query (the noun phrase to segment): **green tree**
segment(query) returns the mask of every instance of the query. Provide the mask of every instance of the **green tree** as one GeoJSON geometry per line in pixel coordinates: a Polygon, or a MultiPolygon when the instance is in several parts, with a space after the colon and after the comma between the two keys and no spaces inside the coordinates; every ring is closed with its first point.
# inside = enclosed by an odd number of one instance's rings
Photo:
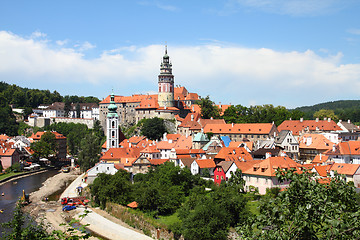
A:
{"type": "Polygon", "coordinates": [[[101,149],[100,143],[100,139],[94,134],[92,133],[88,133],[81,141],[78,160],[82,171],[86,171],[88,169],[94,166],[99,160],[101,149]]]}
{"type": "Polygon", "coordinates": [[[132,185],[130,181],[130,173],[124,170],[120,169],[115,175],[111,175],[100,173],[93,183],[90,187],[91,194],[94,196],[95,203],[99,205],[103,208],[105,208],[107,200],[108,201],[124,205],[128,204],[131,199],[132,193],[132,185]]]}
{"type": "Polygon", "coordinates": [[[321,120],[325,118],[330,118],[335,121],[337,121],[339,119],[337,115],[336,116],[333,110],[324,109],[320,109],[320,110],[316,112],[313,114],[313,118],[319,118],[321,120]]]}
{"type": "Polygon", "coordinates": [[[231,172],[231,176],[228,182],[228,184],[237,190],[237,192],[244,192],[245,183],[245,179],[244,181],[241,169],[238,169],[234,172],[236,173],[231,172]]]}
{"type": "Polygon", "coordinates": [[[211,117],[215,119],[220,118],[220,114],[221,110],[215,105],[213,101],[210,100],[209,96],[202,98],[196,103],[200,106],[201,110],[201,117],[205,119],[210,119],[211,117]]]}
{"type": "Polygon", "coordinates": [[[164,120],[160,118],[154,117],[156,118],[144,119],[141,128],[141,134],[152,140],[156,140],[161,138],[166,131],[166,128],[164,124],[164,120]]]}
{"type": "Polygon", "coordinates": [[[262,198],[260,205],[260,215],[253,218],[238,228],[240,233],[244,239],[356,239],[360,237],[360,208],[357,202],[357,194],[353,185],[347,184],[343,177],[339,175],[335,175],[328,183],[321,183],[312,172],[297,173],[293,170],[283,171],[278,169],[277,176],[280,182],[287,181],[291,181],[288,188],[284,191],[275,194],[274,198],[262,198]]]}
{"type": "Polygon", "coordinates": [[[80,118],[81,116],[81,112],[80,105],[78,102],[76,105],[76,118],[80,118]]]}
{"type": "Polygon", "coordinates": [[[45,158],[49,158],[51,155],[55,155],[57,152],[57,150],[56,135],[49,131],[44,133],[39,141],[31,143],[30,149],[34,151],[33,157],[38,160],[39,159],[43,157],[45,158]]]}

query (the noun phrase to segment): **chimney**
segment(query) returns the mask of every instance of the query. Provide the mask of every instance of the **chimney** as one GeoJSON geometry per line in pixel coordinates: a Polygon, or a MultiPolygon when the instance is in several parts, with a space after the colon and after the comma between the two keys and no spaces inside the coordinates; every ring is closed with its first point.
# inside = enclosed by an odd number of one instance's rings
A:
{"type": "Polygon", "coordinates": [[[333,152],[335,152],[336,148],[336,146],[337,145],[333,144],[332,149],[333,152]]]}
{"type": "Polygon", "coordinates": [[[213,117],[211,117],[210,120],[213,120],[213,117]]]}
{"type": "Polygon", "coordinates": [[[291,121],[292,119],[290,116],[289,120],[291,121]]]}
{"type": "Polygon", "coordinates": [[[113,153],[111,153],[111,157],[113,157],[113,153]]]}
{"type": "Polygon", "coordinates": [[[322,153],[319,154],[320,162],[322,159],[322,153]]]}
{"type": "Polygon", "coordinates": [[[267,159],[271,157],[271,153],[270,152],[266,152],[265,158],[267,159]]]}
{"type": "Polygon", "coordinates": [[[340,118],[339,123],[342,123],[342,120],[340,118]]]}
{"type": "Polygon", "coordinates": [[[328,120],[326,119],[328,118],[324,117],[324,121],[328,120]]]}
{"type": "Polygon", "coordinates": [[[131,148],[131,143],[129,143],[129,148],[131,148]]]}
{"type": "Polygon", "coordinates": [[[331,120],[331,118],[330,118],[327,119],[329,123],[331,120]]]}
{"type": "Polygon", "coordinates": [[[232,129],[234,127],[234,123],[232,123],[232,129]]]}
{"type": "Polygon", "coordinates": [[[303,122],[303,118],[300,118],[300,122],[303,122]]]}
{"type": "Polygon", "coordinates": [[[348,123],[351,123],[350,119],[348,119],[348,123]]]}
{"type": "Polygon", "coordinates": [[[316,122],[319,122],[319,118],[316,118],[316,122]]]}
{"type": "Polygon", "coordinates": [[[195,115],[191,114],[191,121],[194,121],[194,116],[195,115]]]}

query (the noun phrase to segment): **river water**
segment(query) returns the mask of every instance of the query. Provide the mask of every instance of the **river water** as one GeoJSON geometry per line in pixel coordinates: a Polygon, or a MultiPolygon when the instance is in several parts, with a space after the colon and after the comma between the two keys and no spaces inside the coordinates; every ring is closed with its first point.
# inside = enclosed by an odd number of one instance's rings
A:
{"type": "Polygon", "coordinates": [[[22,195],[22,191],[25,190],[25,193],[28,194],[37,190],[41,187],[43,182],[47,179],[57,174],[59,172],[56,170],[52,170],[46,172],[24,177],[10,181],[0,185],[0,193],[4,193],[6,195],[0,197],[0,209],[4,210],[4,212],[0,214],[0,223],[7,222],[12,219],[14,209],[18,200],[22,195]]]}

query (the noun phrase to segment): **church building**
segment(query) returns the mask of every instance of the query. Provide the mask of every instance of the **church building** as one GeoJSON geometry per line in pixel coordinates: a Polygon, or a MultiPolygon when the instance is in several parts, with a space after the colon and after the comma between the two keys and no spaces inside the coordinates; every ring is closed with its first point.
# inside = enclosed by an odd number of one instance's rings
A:
{"type": "Polygon", "coordinates": [[[169,56],[167,52],[167,47],[165,47],[165,54],[160,65],[160,73],[158,76],[158,94],[149,95],[145,94],[143,95],[121,96],[113,95],[109,96],[99,103],[100,115],[100,122],[104,129],[108,129],[106,133],[108,137],[109,132],[107,116],[111,113],[111,121],[114,121],[116,112],[118,125],[130,125],[135,124],[142,119],[157,117],[167,119],[174,119],[176,114],[177,115],[183,118],[191,111],[191,105],[195,103],[199,98],[198,94],[194,93],[189,93],[185,87],[177,86],[174,85],[174,76],[172,73],[172,64],[169,56]]]}

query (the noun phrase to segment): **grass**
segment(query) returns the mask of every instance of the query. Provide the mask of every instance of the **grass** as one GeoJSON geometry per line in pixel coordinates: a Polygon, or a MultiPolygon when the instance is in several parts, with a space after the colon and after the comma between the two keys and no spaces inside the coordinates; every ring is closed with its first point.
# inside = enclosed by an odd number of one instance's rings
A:
{"type": "Polygon", "coordinates": [[[178,216],[177,212],[173,214],[168,216],[159,216],[158,219],[156,219],[158,222],[163,224],[167,226],[170,226],[174,224],[175,223],[180,222],[180,220],[178,216]]]}
{"type": "Polygon", "coordinates": [[[8,177],[14,176],[17,175],[24,173],[22,172],[18,172],[14,173],[16,172],[12,172],[10,173],[1,174],[0,176],[0,180],[2,180],[8,177]]]}

